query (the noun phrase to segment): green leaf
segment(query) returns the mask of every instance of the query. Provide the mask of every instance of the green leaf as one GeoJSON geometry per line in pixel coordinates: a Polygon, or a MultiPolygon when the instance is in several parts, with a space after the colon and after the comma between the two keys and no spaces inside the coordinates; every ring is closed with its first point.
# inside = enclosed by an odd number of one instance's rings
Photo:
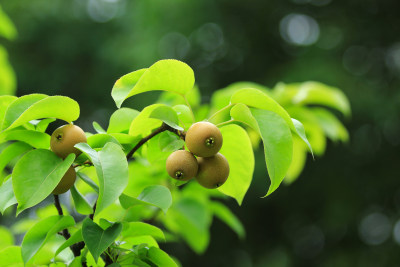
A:
{"type": "Polygon", "coordinates": [[[9,106],[6,112],[4,121],[1,129],[10,129],[24,124],[32,120],[44,118],[55,118],[70,122],[75,121],[79,116],[80,111],[78,103],[74,100],[70,98],[62,96],[49,96],[37,94],[21,96],[9,106]]]}
{"type": "Polygon", "coordinates": [[[224,205],[218,202],[213,201],[211,204],[211,209],[215,216],[217,217],[224,222],[242,239],[245,237],[245,229],[239,219],[224,205]]]}
{"type": "Polygon", "coordinates": [[[252,113],[258,124],[263,142],[264,146],[264,150],[268,172],[271,180],[271,184],[266,195],[267,196],[276,190],[279,186],[286,174],[292,161],[293,147],[292,135],[289,128],[282,118],[275,113],[263,110],[253,109],[252,113]]]}
{"type": "Polygon", "coordinates": [[[123,238],[128,237],[142,236],[149,235],[155,238],[156,239],[165,241],[165,237],[163,231],[157,227],[154,226],[146,223],[140,222],[129,222],[125,224],[127,228],[123,230],[121,234],[123,238]]]}
{"type": "Polygon", "coordinates": [[[97,152],[91,148],[88,144],[84,143],[77,144],[76,147],[87,154],[90,158],[95,167],[99,182],[99,195],[95,215],[99,213],[108,206],[112,204],[120,195],[128,184],[128,164],[124,153],[119,145],[110,142],[106,144],[100,152],[97,152]]]}
{"type": "Polygon", "coordinates": [[[72,246],[72,245],[77,243],[83,241],[82,230],[83,229],[80,229],[73,234],[72,234],[70,238],[66,240],[65,241],[57,250],[55,254],[55,256],[56,256],[66,248],[72,246]]]}
{"type": "Polygon", "coordinates": [[[117,80],[112,89],[111,95],[115,102],[118,108],[120,108],[125,99],[129,97],[132,89],[136,84],[140,78],[147,69],[141,69],[130,73],[123,76],[119,79],[117,80]]]}
{"type": "Polygon", "coordinates": [[[167,212],[172,203],[172,198],[171,193],[167,187],[159,185],[154,185],[145,188],[137,198],[131,197],[127,195],[122,194],[119,199],[122,205],[126,210],[134,205],[142,204],[151,205],[159,208],[165,213],[167,212]]]}
{"type": "Polygon", "coordinates": [[[347,130],[341,122],[330,112],[322,108],[315,108],[311,109],[312,112],[315,116],[327,137],[329,137],[332,141],[336,142],[338,141],[347,142],[349,139],[349,135],[347,130]]]}
{"type": "Polygon", "coordinates": [[[106,133],[106,132],[100,125],[100,124],[94,121],[92,125],[93,125],[93,127],[97,133],[102,134],[106,133]]]}
{"type": "Polygon", "coordinates": [[[98,148],[103,148],[107,143],[111,142],[120,146],[121,148],[121,146],[117,139],[114,137],[108,134],[96,134],[92,135],[87,138],[87,142],[89,146],[95,149],[98,148]]]}
{"type": "Polygon", "coordinates": [[[218,188],[219,191],[236,199],[236,200],[240,206],[253,178],[254,167],[255,163],[251,141],[246,131],[241,127],[237,125],[227,125],[220,129],[223,136],[223,141],[224,143],[220,151],[227,159],[230,167],[230,171],[228,179],[222,186],[218,188]]]}
{"type": "Polygon", "coordinates": [[[10,246],[0,251],[0,261],[3,266],[14,267],[24,267],[24,263],[22,259],[21,252],[21,247],[17,246],[10,246]]]}
{"type": "Polygon", "coordinates": [[[209,229],[212,217],[206,203],[203,203],[196,199],[192,198],[181,198],[180,200],[174,203],[173,208],[170,209],[168,216],[165,217],[164,222],[169,230],[182,236],[183,238],[196,253],[203,253],[208,245],[210,237],[209,229]]]}
{"type": "Polygon", "coordinates": [[[1,250],[7,247],[14,245],[14,237],[10,230],[9,230],[5,227],[0,225],[0,250],[1,250]]]}
{"type": "Polygon", "coordinates": [[[235,105],[231,110],[231,115],[234,119],[244,123],[250,126],[259,133],[263,141],[265,158],[269,175],[270,176],[271,184],[266,196],[272,193],[280,184],[284,178],[286,173],[288,170],[292,160],[293,146],[292,136],[289,127],[281,117],[275,113],[267,110],[255,109],[250,110],[244,105],[235,105]]]}
{"type": "Polygon", "coordinates": [[[104,230],[90,219],[86,218],[83,222],[82,229],[82,233],[83,239],[90,252],[94,258],[96,262],[101,254],[111,245],[122,231],[122,224],[116,223],[110,227],[104,230]]]}
{"type": "Polygon", "coordinates": [[[24,210],[37,204],[43,200],[53,191],[73,162],[75,158],[75,154],[70,154],[64,161],[49,150],[40,149],[36,149],[25,154],[17,163],[14,168],[12,182],[13,180],[13,185],[15,196],[18,202],[17,215],[24,210]]]}
{"type": "Polygon", "coordinates": [[[17,99],[18,99],[17,97],[9,95],[0,95],[0,129],[1,131],[4,119],[5,114],[9,105],[17,99]]]}
{"type": "Polygon", "coordinates": [[[259,90],[255,89],[243,89],[238,91],[233,94],[231,99],[231,103],[241,103],[251,107],[254,107],[260,109],[271,111],[277,114],[284,119],[292,131],[298,135],[309,147],[309,148],[312,153],[312,149],[304,133],[304,128],[302,131],[302,125],[298,123],[294,124],[294,122],[291,118],[287,111],[281,106],[273,99],[266,94],[259,90]]]}
{"type": "Polygon", "coordinates": [[[137,117],[140,112],[136,110],[128,108],[120,108],[113,113],[110,118],[109,125],[107,131],[107,133],[127,133],[129,132],[130,124],[132,123],[133,119],[137,117]]]}
{"type": "Polygon", "coordinates": [[[73,217],[69,216],[62,216],[56,215],[44,219],[35,224],[25,235],[21,245],[21,250],[22,256],[24,263],[27,263],[46,243],[50,238],[58,232],[71,226],[75,224],[73,217]]]}
{"type": "Polygon", "coordinates": [[[178,115],[178,119],[184,127],[186,129],[188,129],[191,125],[193,123],[193,119],[191,113],[192,112],[188,106],[184,105],[175,105],[177,106],[173,106],[173,108],[177,114],[178,115]]]}
{"type": "Polygon", "coordinates": [[[175,129],[179,130],[183,130],[183,128],[179,126],[179,122],[177,113],[174,109],[168,106],[159,106],[152,111],[149,117],[150,118],[158,119],[162,121],[166,124],[175,129]]]}
{"type": "Polygon", "coordinates": [[[178,266],[170,256],[165,252],[158,248],[154,247],[150,247],[148,252],[147,255],[148,259],[155,264],[157,265],[155,266],[172,267],[178,267],[178,266]]]}
{"type": "Polygon", "coordinates": [[[57,119],[51,118],[46,118],[48,119],[44,119],[39,122],[36,126],[36,131],[42,132],[44,133],[47,129],[48,125],[56,120],[57,119]]]}
{"type": "Polygon", "coordinates": [[[180,61],[168,59],[169,60],[160,60],[147,69],[141,70],[136,74],[132,73],[127,77],[122,77],[114,86],[112,92],[112,96],[118,107],[120,107],[123,101],[127,98],[140,93],[157,90],[162,90],[184,95],[194,86],[194,74],[192,69],[186,64],[180,61]]]}
{"type": "MultiPolygon", "coordinates": [[[[1,71],[0,82],[0,95],[14,95],[16,90],[16,76],[8,58],[8,54],[6,49],[2,46],[0,46],[0,67],[1,71]]],[[[0,124],[1,122],[2,116],[0,116],[0,124]]],[[[1,123],[0,126],[1,128],[1,123]]]]}
{"type": "Polygon", "coordinates": [[[305,146],[303,142],[298,138],[293,138],[293,157],[292,162],[283,181],[286,184],[290,184],[292,183],[298,178],[302,171],[305,165],[307,157],[307,151],[305,146]]]}
{"type": "Polygon", "coordinates": [[[158,141],[160,150],[163,152],[172,152],[177,150],[183,147],[185,144],[184,140],[180,139],[176,134],[169,132],[163,132],[158,135],[159,137],[158,141]]]}
{"type": "Polygon", "coordinates": [[[313,157],[313,150],[311,145],[307,138],[305,130],[303,124],[299,121],[295,119],[292,118],[293,125],[295,126],[297,135],[306,143],[313,157]]]}
{"type": "Polygon", "coordinates": [[[347,98],[342,91],[336,88],[328,86],[324,84],[318,82],[310,81],[301,84],[297,93],[293,98],[293,103],[299,105],[313,104],[322,105],[336,109],[341,112],[346,116],[352,115],[351,114],[350,104],[347,98]]]}
{"type": "Polygon", "coordinates": [[[9,163],[10,162],[17,157],[28,151],[32,149],[32,147],[27,144],[23,142],[15,142],[6,147],[1,153],[0,156],[0,174],[9,163]]]}
{"type": "Polygon", "coordinates": [[[138,116],[133,120],[130,126],[129,133],[129,135],[134,136],[143,136],[147,135],[154,129],[160,126],[162,123],[160,120],[156,119],[150,118],[151,113],[157,108],[163,106],[165,106],[161,104],[155,104],[148,106],[142,110],[138,116]]]}
{"type": "Polygon", "coordinates": [[[28,94],[30,95],[25,95],[18,98],[13,101],[8,105],[6,110],[4,111],[4,115],[2,123],[0,126],[0,130],[4,130],[5,129],[23,113],[24,111],[37,102],[47,97],[47,95],[41,94],[28,94]]]}
{"type": "Polygon", "coordinates": [[[2,36],[7,39],[12,40],[17,36],[17,31],[14,25],[10,19],[0,6],[0,36],[2,36]]]}
{"type": "Polygon", "coordinates": [[[50,145],[50,137],[48,134],[36,131],[30,130],[13,130],[5,132],[2,135],[5,141],[21,141],[26,143],[35,148],[38,148],[49,149],[50,145]]]}
{"type": "Polygon", "coordinates": [[[93,210],[91,206],[85,198],[77,189],[75,185],[70,189],[75,206],[76,211],[81,214],[86,215],[92,214],[93,212],[93,210]]]}
{"type": "Polygon", "coordinates": [[[17,203],[17,201],[14,195],[14,193],[12,185],[12,180],[11,178],[7,180],[0,186],[0,212],[3,214],[6,209],[11,206],[17,203]]]}
{"type": "Polygon", "coordinates": [[[99,193],[99,188],[97,184],[90,178],[85,174],[81,172],[77,172],[77,176],[83,180],[81,181],[83,181],[91,187],[92,187],[92,189],[98,193],[99,193]]]}

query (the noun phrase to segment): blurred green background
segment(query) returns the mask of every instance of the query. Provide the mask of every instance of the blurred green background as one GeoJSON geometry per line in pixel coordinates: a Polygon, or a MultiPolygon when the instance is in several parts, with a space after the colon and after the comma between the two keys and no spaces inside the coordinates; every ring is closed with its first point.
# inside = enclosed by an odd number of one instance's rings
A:
{"type": "MultiPolygon", "coordinates": [[[[147,67],[159,59],[172,58],[183,60],[194,69],[197,83],[204,96],[202,101],[207,102],[213,91],[237,81],[253,81],[271,87],[281,80],[286,83],[315,80],[340,88],[350,99],[353,113],[352,118],[344,121],[350,132],[350,143],[346,145],[328,144],[327,153],[313,161],[310,157],[300,178],[290,186],[282,186],[268,198],[260,199],[265,194],[267,177],[262,151],[257,152],[255,177],[241,208],[232,199],[229,206],[239,216],[247,230],[247,237],[243,242],[226,226],[217,220],[213,221],[210,246],[204,255],[196,255],[183,243],[160,246],[178,259],[185,266],[399,266],[400,258],[400,179],[399,175],[400,113],[400,1],[362,0],[343,1],[335,0],[252,0],[248,1],[226,0],[213,1],[157,0],[34,0],[1,0],[0,4],[19,30],[15,41],[0,40],[9,53],[9,59],[17,75],[17,96],[35,92],[70,96],[80,103],[82,115],[78,123],[87,131],[93,131],[91,124],[94,120],[106,127],[109,117],[116,108],[110,94],[113,84],[120,76],[137,69],[147,67]]],[[[126,102],[125,106],[141,109],[155,100],[159,94],[141,94],[126,102]]]]}

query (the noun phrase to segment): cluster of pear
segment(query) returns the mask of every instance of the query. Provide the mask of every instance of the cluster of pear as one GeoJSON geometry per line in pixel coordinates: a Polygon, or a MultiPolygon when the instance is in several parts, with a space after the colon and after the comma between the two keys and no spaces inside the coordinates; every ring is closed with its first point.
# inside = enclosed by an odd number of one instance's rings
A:
{"type": "MultiPolygon", "coordinates": [[[[69,154],[73,153],[77,156],[81,154],[81,152],[73,146],[78,143],[87,142],[86,136],[83,130],[79,127],[71,124],[67,124],[62,126],[58,128],[52,133],[50,143],[50,147],[53,152],[58,156],[64,160],[69,154]]],[[[72,165],[67,171],[57,186],[52,193],[56,195],[62,194],[66,192],[74,185],[76,178],[76,171],[72,165]]]]}
{"type": "Polygon", "coordinates": [[[225,183],[229,175],[229,165],[227,159],[219,152],[222,146],[223,140],[220,130],[213,124],[209,122],[196,122],[188,130],[185,137],[185,144],[189,151],[185,150],[179,150],[174,152],[167,158],[166,165],[166,170],[171,177],[182,181],[187,181],[195,177],[195,178],[199,184],[206,188],[212,189],[220,186],[225,183]]]}

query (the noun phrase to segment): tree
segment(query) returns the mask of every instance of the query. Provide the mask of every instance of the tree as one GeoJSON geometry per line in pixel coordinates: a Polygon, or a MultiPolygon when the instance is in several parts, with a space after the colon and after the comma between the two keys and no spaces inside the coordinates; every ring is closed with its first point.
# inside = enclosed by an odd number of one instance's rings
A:
{"type": "Polygon", "coordinates": [[[0,173],[5,169],[9,174],[2,178],[0,190],[0,212],[10,212],[9,207],[17,204],[16,215],[43,202],[53,191],[72,166],[75,170],[78,179],[69,191],[72,197],[71,208],[62,207],[59,195],[54,195],[55,210],[52,206],[39,207],[38,219],[32,221],[20,247],[8,246],[0,252],[1,262],[12,264],[48,264],[54,257],[53,266],[107,265],[120,266],[177,266],[176,261],[158,247],[158,242],[184,240],[195,252],[202,253],[209,243],[209,229],[213,216],[220,218],[243,239],[245,230],[238,219],[222,202],[232,196],[240,206],[252,180],[255,161],[253,151],[262,141],[270,183],[265,197],[274,192],[282,182],[291,183],[298,177],[305,163],[307,151],[319,156],[325,151],[325,136],[335,141],[347,141],[347,130],[330,110],[336,110],[346,115],[351,114],[347,99],[340,90],[317,82],[308,82],[300,84],[279,84],[273,89],[249,82],[237,83],[217,91],[213,96],[210,104],[202,104],[200,90],[196,87],[193,70],[185,63],[175,60],[161,60],[149,67],[129,73],[117,80],[111,93],[118,109],[111,115],[107,129],[93,122],[96,133],[86,133],[87,141],[74,145],[82,154],[71,153],[64,160],[50,150],[50,136],[46,131],[48,125],[57,119],[72,123],[79,118],[80,110],[77,102],[68,97],[33,94],[17,97],[9,95],[0,96],[0,139],[2,147],[0,173]],[[185,136],[191,125],[199,121],[208,121],[218,127],[224,141],[220,153],[226,157],[230,167],[229,176],[225,183],[216,189],[205,189],[196,182],[171,179],[167,174],[166,161],[170,154],[186,147],[185,136]],[[140,111],[120,106],[131,96],[155,90],[164,90],[157,102],[140,111]]]}

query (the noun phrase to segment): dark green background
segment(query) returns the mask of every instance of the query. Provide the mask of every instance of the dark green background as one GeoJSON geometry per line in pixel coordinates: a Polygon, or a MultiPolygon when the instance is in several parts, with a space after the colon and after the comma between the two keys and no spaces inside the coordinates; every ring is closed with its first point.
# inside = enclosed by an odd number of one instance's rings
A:
{"type": "MultiPolygon", "coordinates": [[[[329,142],[326,155],[313,161],[309,158],[305,170],[299,179],[289,187],[283,186],[268,198],[258,198],[265,194],[268,180],[262,153],[258,151],[255,177],[242,206],[238,207],[233,200],[228,204],[243,222],[247,230],[247,239],[241,242],[231,230],[217,220],[213,223],[210,247],[204,255],[197,256],[184,244],[160,245],[187,266],[400,266],[400,119],[400,1],[360,0],[345,1],[335,0],[241,0],[198,1],[180,0],[33,0],[1,0],[1,5],[17,26],[19,37],[13,42],[3,42],[10,53],[10,60],[17,74],[19,95],[37,92],[70,96],[80,103],[82,111],[80,123],[86,131],[93,131],[91,123],[94,119],[105,127],[115,106],[109,93],[116,79],[130,71],[149,66],[161,58],[175,58],[183,60],[194,69],[197,82],[207,103],[212,91],[237,81],[249,80],[273,87],[278,81],[293,82],[316,80],[342,89],[350,100],[353,112],[352,120],[344,120],[350,132],[350,143],[346,145],[334,145],[329,142]],[[307,15],[319,24],[319,37],[316,43],[306,46],[289,44],[281,35],[280,26],[282,19],[289,14],[307,15]]],[[[126,105],[139,109],[152,102],[158,94],[141,94],[126,105]]]]}

